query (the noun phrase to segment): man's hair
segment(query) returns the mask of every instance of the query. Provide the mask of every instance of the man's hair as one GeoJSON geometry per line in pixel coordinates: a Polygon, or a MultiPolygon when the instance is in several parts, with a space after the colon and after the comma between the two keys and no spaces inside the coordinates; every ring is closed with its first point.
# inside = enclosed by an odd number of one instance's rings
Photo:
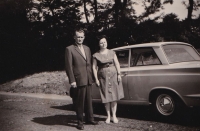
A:
{"type": "Polygon", "coordinates": [[[76,32],[83,33],[85,34],[85,32],[83,28],[75,28],[74,32],[74,36],[76,32]]]}

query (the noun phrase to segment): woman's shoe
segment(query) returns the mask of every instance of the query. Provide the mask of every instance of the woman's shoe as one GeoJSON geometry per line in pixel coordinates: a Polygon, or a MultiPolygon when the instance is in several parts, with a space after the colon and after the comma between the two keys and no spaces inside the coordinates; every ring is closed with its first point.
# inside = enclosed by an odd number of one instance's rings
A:
{"type": "Polygon", "coordinates": [[[107,118],[105,122],[105,123],[109,124],[110,122],[110,118],[107,118]]]}
{"type": "Polygon", "coordinates": [[[113,119],[113,123],[117,124],[118,122],[118,121],[117,117],[114,117],[113,119]]]}

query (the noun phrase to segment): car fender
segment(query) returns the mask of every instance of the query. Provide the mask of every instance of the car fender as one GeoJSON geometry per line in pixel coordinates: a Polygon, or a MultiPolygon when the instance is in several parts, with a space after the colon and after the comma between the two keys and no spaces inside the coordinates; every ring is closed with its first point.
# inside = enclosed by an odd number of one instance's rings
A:
{"type": "Polygon", "coordinates": [[[149,94],[149,103],[150,101],[151,98],[150,98],[153,92],[158,91],[169,91],[174,93],[182,100],[185,105],[187,105],[185,101],[181,95],[175,90],[169,87],[165,87],[161,86],[160,87],[156,87],[152,88],[149,94]]]}

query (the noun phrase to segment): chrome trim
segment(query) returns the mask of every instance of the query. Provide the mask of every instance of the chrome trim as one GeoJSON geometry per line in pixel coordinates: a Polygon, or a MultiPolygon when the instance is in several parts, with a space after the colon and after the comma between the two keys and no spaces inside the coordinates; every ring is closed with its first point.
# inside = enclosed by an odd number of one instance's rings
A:
{"type": "Polygon", "coordinates": [[[193,94],[189,95],[184,95],[184,97],[196,98],[200,98],[200,94],[193,94]]]}

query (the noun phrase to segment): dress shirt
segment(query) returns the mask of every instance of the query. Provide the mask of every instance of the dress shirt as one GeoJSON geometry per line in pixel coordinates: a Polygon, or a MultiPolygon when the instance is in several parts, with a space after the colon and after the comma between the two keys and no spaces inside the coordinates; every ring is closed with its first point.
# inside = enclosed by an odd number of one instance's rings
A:
{"type": "Polygon", "coordinates": [[[84,49],[82,45],[78,45],[78,47],[80,50],[85,59],[86,59],[86,57],[84,49]]]}

